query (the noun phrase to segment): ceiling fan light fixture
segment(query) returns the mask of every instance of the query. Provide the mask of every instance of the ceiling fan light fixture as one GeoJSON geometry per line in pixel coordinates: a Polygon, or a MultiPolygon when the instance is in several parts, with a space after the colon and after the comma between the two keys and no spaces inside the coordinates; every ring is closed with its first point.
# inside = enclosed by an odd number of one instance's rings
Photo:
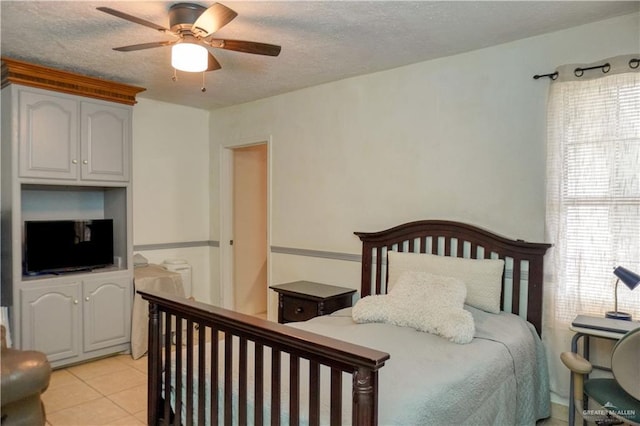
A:
{"type": "Polygon", "coordinates": [[[208,52],[206,48],[197,44],[183,42],[173,45],[171,59],[172,66],[176,69],[187,72],[202,72],[207,70],[208,66],[208,52]]]}
{"type": "Polygon", "coordinates": [[[221,66],[214,56],[208,51],[212,48],[217,48],[246,53],[269,56],[278,56],[281,49],[279,45],[239,40],[213,39],[212,35],[231,21],[237,16],[236,12],[219,3],[215,3],[208,8],[192,3],[178,3],[171,6],[169,10],[170,29],[132,15],[107,7],[97,7],[100,11],[125,20],[154,29],[164,34],[174,36],[175,40],[158,41],[117,47],[112,49],[122,52],[129,52],[168,46],[172,46],[171,63],[174,69],[172,80],[177,81],[177,70],[194,73],[205,72],[219,70],[221,66]]]}

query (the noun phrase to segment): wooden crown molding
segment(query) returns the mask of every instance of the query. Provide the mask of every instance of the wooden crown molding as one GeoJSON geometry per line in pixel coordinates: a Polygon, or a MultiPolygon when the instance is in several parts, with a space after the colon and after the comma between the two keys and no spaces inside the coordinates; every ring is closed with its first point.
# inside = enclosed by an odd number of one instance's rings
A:
{"type": "Polygon", "coordinates": [[[61,92],[130,105],[136,104],[136,94],[147,89],[138,87],[64,71],[3,57],[1,57],[1,87],[3,88],[11,83],[18,84],[61,92]]]}

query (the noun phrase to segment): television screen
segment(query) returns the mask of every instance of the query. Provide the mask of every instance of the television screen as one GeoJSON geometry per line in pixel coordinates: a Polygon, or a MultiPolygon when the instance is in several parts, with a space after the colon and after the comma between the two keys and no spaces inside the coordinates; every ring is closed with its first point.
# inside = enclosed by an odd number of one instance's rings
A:
{"type": "Polygon", "coordinates": [[[25,221],[24,258],[24,268],[26,274],[88,270],[113,264],[113,219],[95,219],[92,220],[25,221]]]}

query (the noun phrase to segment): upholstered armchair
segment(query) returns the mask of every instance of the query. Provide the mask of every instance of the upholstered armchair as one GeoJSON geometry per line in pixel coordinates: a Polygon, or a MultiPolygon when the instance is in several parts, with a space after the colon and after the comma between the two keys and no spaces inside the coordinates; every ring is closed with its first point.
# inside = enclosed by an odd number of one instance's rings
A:
{"type": "Polygon", "coordinates": [[[33,351],[24,351],[7,348],[4,326],[0,326],[2,335],[0,359],[1,363],[0,375],[1,381],[1,406],[0,413],[2,426],[15,425],[45,425],[45,413],[44,406],[41,400],[41,395],[48,387],[51,374],[51,367],[44,353],[33,351]]]}

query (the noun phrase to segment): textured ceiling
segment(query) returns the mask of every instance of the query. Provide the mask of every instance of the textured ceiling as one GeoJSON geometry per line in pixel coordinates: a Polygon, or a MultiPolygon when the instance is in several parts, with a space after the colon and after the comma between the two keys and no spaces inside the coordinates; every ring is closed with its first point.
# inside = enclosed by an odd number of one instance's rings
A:
{"type": "MultiPolygon", "coordinates": [[[[96,10],[100,6],[107,6],[164,26],[169,27],[167,11],[174,2],[142,1],[0,1],[1,22],[1,51],[4,56],[147,88],[139,97],[209,109],[242,103],[324,83],[499,44],[634,12],[640,10],[640,1],[543,1],[535,2],[513,1],[440,2],[432,1],[222,1],[239,15],[215,35],[221,38],[240,39],[282,45],[280,57],[269,57],[215,49],[213,53],[222,66],[222,70],[206,73],[206,93],[201,92],[202,74],[178,73],[178,82],[172,82],[173,70],[170,65],[170,48],[166,47],[126,53],[113,51],[112,47],[172,39],[152,29],[120,19],[96,10]]],[[[199,2],[202,6],[209,7],[214,2],[199,2]]]]}

